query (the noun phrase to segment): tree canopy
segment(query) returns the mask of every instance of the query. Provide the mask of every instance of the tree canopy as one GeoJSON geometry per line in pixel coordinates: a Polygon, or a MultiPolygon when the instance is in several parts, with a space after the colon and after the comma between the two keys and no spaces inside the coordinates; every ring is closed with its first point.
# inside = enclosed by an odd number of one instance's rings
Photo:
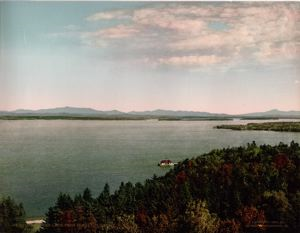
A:
{"type": "Polygon", "coordinates": [[[78,195],[73,198],[66,194],[60,194],[55,205],[49,209],[46,219],[46,223],[42,226],[41,233],[76,232],[80,233],[99,232],[152,232],[172,233],[187,232],[219,233],[228,232],[295,232],[299,231],[300,207],[300,172],[299,168],[300,160],[300,146],[293,141],[288,145],[281,143],[275,146],[267,145],[258,145],[254,142],[244,147],[236,147],[214,150],[208,153],[181,162],[163,176],[150,178],[142,184],[122,183],[112,194],[107,183],[103,190],[97,197],[93,197],[90,190],[86,189],[82,195],[78,195]]]}
{"type": "Polygon", "coordinates": [[[29,232],[29,228],[30,229],[27,225],[25,221],[25,212],[23,207],[22,204],[16,204],[14,200],[9,197],[2,197],[4,198],[0,198],[0,233],[24,233],[29,232]]]}

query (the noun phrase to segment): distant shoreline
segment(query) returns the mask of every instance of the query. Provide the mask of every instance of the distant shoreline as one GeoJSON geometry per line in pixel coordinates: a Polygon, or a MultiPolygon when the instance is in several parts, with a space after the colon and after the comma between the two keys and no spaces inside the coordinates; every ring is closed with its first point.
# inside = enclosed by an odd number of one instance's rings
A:
{"type": "Polygon", "coordinates": [[[235,119],[244,120],[278,120],[282,119],[295,120],[300,120],[300,118],[296,117],[248,117],[232,116],[233,117],[216,116],[164,116],[132,115],[125,115],[117,116],[119,115],[101,116],[94,116],[72,115],[1,115],[0,120],[94,120],[102,121],[117,120],[125,120],[132,121],[130,120],[138,121],[147,120],[170,121],[231,121],[235,119]]]}
{"type": "Polygon", "coordinates": [[[32,115],[34,116],[22,115],[13,115],[8,116],[0,116],[0,120],[99,120],[103,121],[108,120],[139,120],[137,121],[146,120],[171,121],[201,121],[222,120],[233,120],[233,118],[221,117],[202,117],[186,116],[182,117],[160,116],[133,116],[135,115],[129,116],[66,116],[56,115],[38,116],[32,115]]]}
{"type": "Polygon", "coordinates": [[[300,122],[265,122],[261,123],[250,123],[243,125],[219,125],[214,128],[221,129],[227,129],[243,131],[248,130],[268,131],[287,132],[300,132],[300,122]]]}

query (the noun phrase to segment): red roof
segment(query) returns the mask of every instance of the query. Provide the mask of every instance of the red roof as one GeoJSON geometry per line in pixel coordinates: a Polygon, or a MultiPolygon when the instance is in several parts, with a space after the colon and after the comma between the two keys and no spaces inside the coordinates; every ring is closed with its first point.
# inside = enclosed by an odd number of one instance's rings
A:
{"type": "Polygon", "coordinates": [[[159,163],[165,163],[168,164],[173,162],[170,160],[163,160],[159,163]]]}

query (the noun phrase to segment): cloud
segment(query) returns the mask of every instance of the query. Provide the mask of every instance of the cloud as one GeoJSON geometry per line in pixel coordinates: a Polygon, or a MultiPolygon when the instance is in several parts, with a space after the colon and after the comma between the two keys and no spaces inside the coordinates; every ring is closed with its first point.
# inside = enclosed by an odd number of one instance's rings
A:
{"type": "Polygon", "coordinates": [[[109,20],[114,19],[125,19],[130,17],[126,11],[120,10],[116,10],[114,11],[100,12],[87,17],[86,20],[89,21],[109,20]]]}
{"type": "Polygon", "coordinates": [[[131,26],[122,25],[118,25],[118,26],[106,29],[100,30],[92,34],[96,36],[96,37],[98,36],[104,38],[111,38],[109,39],[118,38],[124,38],[132,36],[140,31],[136,28],[131,26]]]}
{"type": "Polygon", "coordinates": [[[296,59],[300,59],[300,5],[295,3],[265,3],[221,3],[213,4],[205,3],[188,4],[182,3],[148,4],[152,7],[139,8],[128,10],[120,10],[100,12],[87,17],[87,21],[126,19],[130,19],[125,23],[107,28],[89,32],[85,32],[83,38],[88,38],[91,45],[122,46],[127,42],[127,49],[131,49],[132,56],[148,57],[151,61],[155,60],[157,64],[186,66],[206,64],[217,64],[245,60],[255,60],[264,64],[269,62],[296,59]],[[211,26],[213,22],[225,26],[221,29],[211,26]],[[222,59],[226,57],[231,59],[222,59]],[[125,38],[126,42],[122,43],[125,38]]]}
{"type": "Polygon", "coordinates": [[[112,44],[112,40],[117,40],[129,38],[135,34],[139,32],[136,28],[129,26],[123,25],[119,25],[114,27],[103,29],[101,29],[97,31],[91,32],[82,32],[80,36],[82,43],[86,46],[91,47],[102,48],[106,48],[110,45],[112,44]]]}
{"type": "Polygon", "coordinates": [[[294,59],[300,56],[300,47],[299,43],[291,42],[283,42],[275,44],[276,43],[264,42],[266,43],[261,43],[259,47],[259,51],[255,54],[257,58],[258,59],[263,62],[269,61],[272,60],[285,58],[286,59],[294,59]]]}
{"type": "Polygon", "coordinates": [[[224,57],[219,57],[214,55],[206,56],[197,56],[191,55],[189,56],[180,56],[174,57],[160,58],[159,57],[158,62],[163,65],[182,66],[203,66],[221,63],[222,62],[227,59],[224,57]]]}
{"type": "MultiPolygon", "coordinates": [[[[132,18],[133,22],[137,25],[144,27],[151,27],[159,29],[163,29],[172,30],[179,32],[188,33],[186,32],[194,33],[198,33],[206,27],[206,23],[202,20],[198,18],[194,19],[186,15],[188,12],[184,11],[180,11],[178,8],[176,12],[171,8],[163,9],[151,8],[149,9],[140,9],[135,11],[132,18]]],[[[183,10],[185,9],[180,9],[183,10]]]]}
{"type": "Polygon", "coordinates": [[[299,85],[300,83],[300,81],[299,80],[295,80],[294,83],[294,84],[299,85]]]}

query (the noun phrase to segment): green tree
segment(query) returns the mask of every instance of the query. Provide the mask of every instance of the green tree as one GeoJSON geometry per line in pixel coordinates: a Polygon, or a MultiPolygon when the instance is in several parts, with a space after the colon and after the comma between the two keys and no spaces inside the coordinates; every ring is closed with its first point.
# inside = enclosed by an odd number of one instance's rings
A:
{"type": "Polygon", "coordinates": [[[0,200],[0,233],[24,233],[29,232],[30,228],[26,223],[25,218],[25,212],[23,207],[22,204],[16,204],[14,200],[9,197],[5,197],[1,199],[0,200]]]}
{"type": "Polygon", "coordinates": [[[98,204],[98,208],[100,208],[100,212],[96,215],[99,216],[99,214],[103,214],[104,219],[101,219],[106,223],[107,223],[112,220],[112,202],[110,192],[110,188],[108,184],[106,183],[103,190],[100,194],[98,198],[97,197],[98,204]]]}

